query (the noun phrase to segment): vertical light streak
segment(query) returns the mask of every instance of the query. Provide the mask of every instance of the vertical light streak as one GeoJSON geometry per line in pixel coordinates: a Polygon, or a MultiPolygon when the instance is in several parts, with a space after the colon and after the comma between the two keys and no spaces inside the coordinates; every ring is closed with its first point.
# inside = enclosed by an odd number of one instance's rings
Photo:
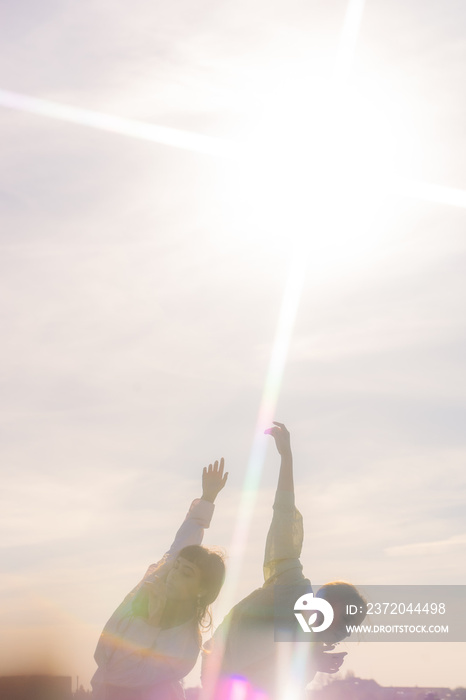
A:
{"type": "Polygon", "coordinates": [[[354,57],[360,27],[364,10],[365,0],[350,0],[348,3],[336,56],[334,68],[334,79],[337,83],[338,87],[349,75],[354,57]]]}
{"type": "MultiPolygon", "coordinates": [[[[293,328],[299,305],[306,271],[308,252],[304,247],[295,250],[292,257],[284,293],[260,406],[243,488],[242,495],[230,548],[231,562],[228,584],[224,592],[224,599],[230,602],[233,598],[240,575],[242,554],[246,545],[250,522],[260,481],[266,449],[266,441],[263,435],[263,431],[274,417],[293,328]]],[[[350,0],[347,7],[335,64],[334,81],[338,85],[348,75],[354,54],[364,7],[364,0],[350,0]]]]}
{"type": "MultiPolygon", "coordinates": [[[[274,418],[293,329],[300,302],[307,264],[308,252],[303,247],[294,251],[289,269],[263,392],[261,400],[239,508],[231,543],[229,548],[231,565],[229,569],[227,583],[222,594],[227,608],[232,606],[241,572],[243,555],[246,546],[250,524],[260,480],[265,456],[266,444],[263,431],[274,418]]],[[[364,0],[349,0],[344,21],[335,63],[333,86],[330,102],[336,97],[335,92],[341,91],[343,84],[349,73],[355,49],[364,7],[364,0]]],[[[219,650],[218,664],[221,665],[222,650],[219,650]]],[[[300,660],[297,656],[295,663],[300,666],[300,660]]],[[[214,673],[218,673],[220,669],[218,665],[214,673]]],[[[334,114],[334,110],[330,109],[330,114],[334,114]]]]}
{"type": "Polygon", "coordinates": [[[307,258],[302,249],[295,249],[289,267],[288,275],[282,299],[277,326],[256,425],[233,536],[229,549],[230,558],[232,565],[229,569],[228,576],[222,595],[227,607],[232,606],[241,571],[241,560],[246,546],[250,523],[260,482],[268,438],[264,438],[264,428],[269,427],[274,417],[293,329],[298,309],[306,274],[307,258]]]}
{"type": "Polygon", "coordinates": [[[278,643],[278,679],[279,697],[283,700],[293,700],[303,697],[303,690],[310,680],[307,676],[307,669],[309,665],[310,654],[312,653],[313,643],[278,643]]]}

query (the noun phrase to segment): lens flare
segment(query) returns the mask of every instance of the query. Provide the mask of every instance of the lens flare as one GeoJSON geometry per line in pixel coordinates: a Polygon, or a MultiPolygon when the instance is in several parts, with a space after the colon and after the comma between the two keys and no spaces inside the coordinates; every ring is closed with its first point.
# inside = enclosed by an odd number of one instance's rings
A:
{"type": "Polygon", "coordinates": [[[95,111],[78,108],[5,90],[0,90],[0,105],[8,108],[22,111],[104,131],[131,137],[202,154],[232,158],[238,158],[238,148],[224,140],[176,129],[111,115],[95,111]]]}
{"type": "MultiPolygon", "coordinates": [[[[329,124],[316,121],[305,125],[311,136],[309,146],[304,145],[302,138],[296,140],[297,123],[290,123],[283,133],[276,133],[280,117],[269,131],[262,150],[256,143],[243,147],[225,140],[70,106],[5,90],[0,90],[0,105],[6,108],[201,154],[242,162],[254,174],[254,196],[268,200],[273,189],[275,172],[281,172],[282,210],[278,217],[299,229],[304,218],[308,222],[306,190],[313,192],[312,224],[320,237],[323,231],[331,235],[334,243],[342,242],[346,231],[344,224],[355,200],[361,196],[366,204],[385,192],[448,206],[466,208],[466,191],[397,177],[394,171],[377,173],[369,151],[364,157],[364,170],[357,170],[358,155],[348,137],[349,131],[341,131],[347,115],[335,119],[332,115],[338,114],[347,85],[364,9],[364,0],[349,0],[336,57],[332,83],[329,87],[329,124]],[[258,192],[256,164],[265,162],[272,164],[267,175],[261,175],[259,184],[264,193],[258,192]],[[335,209],[344,210],[346,219],[339,218],[338,210],[329,220],[328,212],[335,209]],[[328,136],[322,139],[321,127],[328,136]],[[303,183],[298,188],[293,179],[303,183]],[[309,169],[310,158],[315,161],[309,169]],[[338,167],[344,161],[347,167],[338,167]]],[[[310,229],[308,225],[294,243],[288,266],[288,272],[262,395],[230,550],[232,564],[224,591],[224,598],[229,608],[234,603],[251,521],[262,472],[267,444],[263,431],[275,417],[289,347],[303,289],[311,246],[310,229]]],[[[297,688],[301,690],[306,666],[305,644],[288,651],[282,646],[279,670],[285,684],[281,697],[291,699],[297,688]],[[290,678],[286,678],[290,665],[293,670],[290,678]]],[[[233,678],[226,681],[224,698],[230,700],[266,700],[264,694],[251,688],[244,679],[233,678]]],[[[356,119],[351,133],[368,129],[356,119]]]]}

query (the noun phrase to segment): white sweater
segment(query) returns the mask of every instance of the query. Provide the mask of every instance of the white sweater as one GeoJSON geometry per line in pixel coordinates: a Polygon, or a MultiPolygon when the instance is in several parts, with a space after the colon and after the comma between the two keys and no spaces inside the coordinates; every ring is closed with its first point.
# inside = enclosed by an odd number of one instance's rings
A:
{"type": "Polygon", "coordinates": [[[105,626],[98,643],[94,657],[99,666],[91,681],[96,696],[106,697],[105,686],[117,686],[141,691],[140,697],[143,697],[143,691],[168,682],[178,681],[190,672],[196,663],[200,648],[200,636],[197,620],[194,618],[178,626],[166,629],[150,625],[145,619],[132,615],[132,603],[138,591],[145,582],[166,577],[181,549],[188,545],[201,544],[205,528],[209,527],[215,505],[202,499],[196,499],[192,503],[184,521],[176,534],[174,542],[160,561],[150,566],[142,580],[129,594],[113,614],[105,626]]]}

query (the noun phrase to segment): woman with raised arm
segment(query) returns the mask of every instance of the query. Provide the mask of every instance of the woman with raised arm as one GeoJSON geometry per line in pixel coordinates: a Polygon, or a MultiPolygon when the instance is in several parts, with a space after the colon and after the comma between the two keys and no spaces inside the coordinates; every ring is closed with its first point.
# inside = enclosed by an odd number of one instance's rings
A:
{"type": "Polygon", "coordinates": [[[191,671],[195,664],[201,647],[201,629],[209,628],[211,621],[209,606],[217,597],[225,578],[225,565],[220,555],[201,546],[204,530],[209,526],[214,510],[214,501],[225,485],[229,473],[224,473],[224,458],[202,471],[202,498],[194,500],[170,548],[159,562],[150,566],[141,582],[130,592],[105,625],[96,649],[95,658],[98,668],[92,679],[93,697],[99,700],[177,700],[185,697],[179,681],[191,671]]]}
{"type": "MultiPolygon", "coordinates": [[[[295,504],[293,476],[293,463],[289,433],[284,424],[276,422],[265,433],[273,436],[281,461],[272,519],[266,542],[263,569],[265,583],[236,605],[228,614],[204,648],[202,678],[204,691],[203,700],[230,700],[238,696],[245,700],[279,700],[290,695],[296,699],[304,697],[305,687],[313,678],[316,672],[336,673],[339,669],[346,653],[333,653],[334,644],[348,636],[344,611],[347,604],[358,604],[358,609],[365,610],[365,602],[355,587],[345,582],[333,582],[322,587],[316,595],[327,600],[335,612],[332,624],[320,634],[318,644],[313,635],[309,635],[310,642],[296,641],[297,634],[287,631],[289,642],[274,641],[278,623],[283,623],[283,610],[288,616],[284,623],[294,623],[294,605],[303,594],[313,594],[310,582],[304,575],[300,558],[303,541],[303,519],[295,504]]],[[[359,625],[360,618],[353,623],[359,625]]]]}

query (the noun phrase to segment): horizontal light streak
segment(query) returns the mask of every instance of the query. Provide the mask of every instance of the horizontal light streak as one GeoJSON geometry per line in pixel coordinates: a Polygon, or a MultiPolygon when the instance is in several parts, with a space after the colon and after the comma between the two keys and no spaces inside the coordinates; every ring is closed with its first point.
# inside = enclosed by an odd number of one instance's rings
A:
{"type": "Polygon", "coordinates": [[[58,120],[156,143],[167,146],[209,155],[233,158],[238,157],[238,147],[224,140],[190,132],[131,119],[116,116],[66,105],[9,91],[0,90],[0,105],[13,109],[58,120]]]}

